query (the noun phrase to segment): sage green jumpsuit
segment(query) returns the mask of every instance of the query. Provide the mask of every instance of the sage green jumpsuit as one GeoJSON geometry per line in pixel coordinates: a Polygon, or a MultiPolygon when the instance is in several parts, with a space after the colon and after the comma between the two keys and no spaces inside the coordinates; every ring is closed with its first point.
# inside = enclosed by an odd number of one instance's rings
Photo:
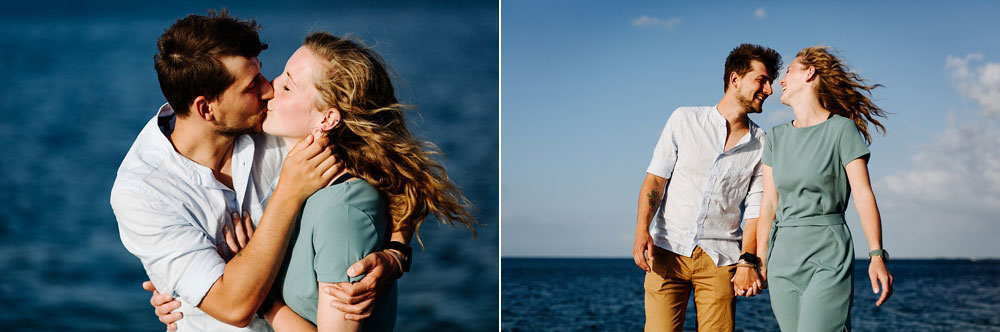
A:
{"type": "Polygon", "coordinates": [[[853,276],[854,250],[850,231],[844,221],[844,213],[848,205],[850,190],[845,168],[848,163],[858,158],[867,158],[869,151],[854,122],[844,117],[833,116],[822,123],[808,127],[796,128],[789,123],[776,126],[767,134],[761,162],[771,167],[775,186],[778,193],[777,218],[772,224],[767,255],[767,277],[772,309],[782,331],[850,331],[850,312],[853,296],[853,276]]]}

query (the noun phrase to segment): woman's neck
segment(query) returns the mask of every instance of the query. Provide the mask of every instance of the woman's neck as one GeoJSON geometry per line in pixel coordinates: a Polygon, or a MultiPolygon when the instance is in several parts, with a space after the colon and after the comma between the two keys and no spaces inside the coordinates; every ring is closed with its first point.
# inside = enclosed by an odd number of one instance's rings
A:
{"type": "Polygon", "coordinates": [[[821,123],[830,117],[830,112],[819,104],[818,98],[813,97],[811,98],[806,98],[806,101],[805,101],[791,105],[794,116],[793,127],[799,128],[812,126],[821,123]]]}
{"type": "MultiPolygon", "coordinates": [[[[280,137],[284,142],[286,149],[286,151],[292,149],[298,142],[302,140],[305,136],[301,137],[280,137]]],[[[350,172],[351,171],[343,167],[343,162],[338,159],[341,168],[339,172],[335,175],[327,185],[329,186],[334,182],[340,177],[350,172]]]]}
{"type": "Polygon", "coordinates": [[[295,137],[281,137],[281,138],[284,142],[286,149],[286,151],[292,149],[303,137],[293,138],[295,137]]]}

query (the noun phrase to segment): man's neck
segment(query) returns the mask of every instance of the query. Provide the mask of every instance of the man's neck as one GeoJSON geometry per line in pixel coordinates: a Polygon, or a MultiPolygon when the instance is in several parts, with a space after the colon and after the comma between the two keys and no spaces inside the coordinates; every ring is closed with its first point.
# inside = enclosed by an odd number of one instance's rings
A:
{"type": "Polygon", "coordinates": [[[744,130],[749,128],[749,121],[746,110],[743,108],[735,97],[727,94],[718,102],[717,107],[720,114],[726,119],[728,128],[730,132],[744,130]]]}
{"type": "Polygon", "coordinates": [[[174,129],[170,135],[170,141],[177,152],[191,160],[212,170],[217,180],[231,188],[233,187],[232,182],[231,161],[235,138],[230,136],[221,135],[210,128],[186,121],[178,116],[176,120],[174,129]]]}

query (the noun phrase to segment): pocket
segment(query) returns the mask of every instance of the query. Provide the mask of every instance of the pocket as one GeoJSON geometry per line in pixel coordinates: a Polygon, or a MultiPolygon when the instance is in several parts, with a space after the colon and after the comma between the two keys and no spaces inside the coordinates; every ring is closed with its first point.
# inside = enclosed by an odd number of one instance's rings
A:
{"type": "Polygon", "coordinates": [[[650,266],[654,273],[655,273],[665,280],[669,280],[676,279],[680,276],[686,275],[689,272],[685,266],[689,266],[681,261],[688,258],[685,256],[680,255],[669,250],[655,247],[653,257],[654,263],[650,266]]]}

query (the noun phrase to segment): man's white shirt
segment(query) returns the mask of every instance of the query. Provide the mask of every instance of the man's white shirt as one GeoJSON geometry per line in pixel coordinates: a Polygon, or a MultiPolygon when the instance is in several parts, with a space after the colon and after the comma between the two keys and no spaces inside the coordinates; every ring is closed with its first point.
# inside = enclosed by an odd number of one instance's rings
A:
{"type": "Polygon", "coordinates": [[[759,214],[762,193],[761,158],[765,132],[750,120],[749,131],[730,151],[723,151],[727,134],[727,121],[715,107],[680,107],[671,114],[662,132],[646,172],[669,180],[650,226],[650,233],[655,245],[678,254],[690,257],[696,246],[702,248],[718,266],[735,264],[739,257],[742,237],[741,219],[756,218],[759,214]]]}
{"type": "Polygon", "coordinates": [[[160,292],[170,294],[182,302],[183,319],[177,321],[179,331],[271,331],[266,322],[256,317],[247,328],[239,328],[220,322],[197,308],[209,289],[223,273],[225,261],[216,248],[226,246],[222,227],[232,224],[231,213],[249,212],[253,221],[258,222],[277,181],[284,154],[284,145],[279,139],[265,135],[242,135],[236,138],[232,155],[233,190],[222,184],[214,176],[212,170],[178,154],[167,137],[172,132],[175,116],[169,105],[163,105],[156,116],[146,124],[123,160],[111,193],[111,204],[117,219],[122,242],[128,251],[139,258],[149,278],[160,292]]]}

